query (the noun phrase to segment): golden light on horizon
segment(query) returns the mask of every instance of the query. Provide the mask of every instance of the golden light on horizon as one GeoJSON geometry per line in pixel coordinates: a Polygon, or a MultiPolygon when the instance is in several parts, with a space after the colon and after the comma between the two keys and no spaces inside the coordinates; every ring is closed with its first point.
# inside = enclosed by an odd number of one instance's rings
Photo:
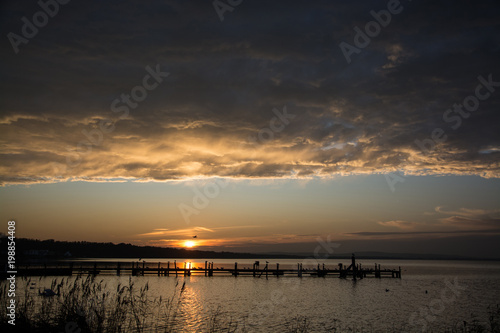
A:
{"type": "Polygon", "coordinates": [[[195,246],[196,244],[196,242],[189,240],[184,242],[184,247],[191,248],[195,246]]]}

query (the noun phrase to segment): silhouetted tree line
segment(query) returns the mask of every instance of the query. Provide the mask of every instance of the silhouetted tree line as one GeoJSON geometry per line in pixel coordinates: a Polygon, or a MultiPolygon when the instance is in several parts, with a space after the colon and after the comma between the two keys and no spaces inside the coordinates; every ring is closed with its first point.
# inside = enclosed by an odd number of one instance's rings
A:
{"type": "MultiPolygon", "coordinates": [[[[16,253],[18,258],[33,257],[64,258],[65,254],[69,252],[72,258],[191,258],[195,259],[212,258],[290,258],[295,256],[260,255],[248,253],[220,252],[210,251],[192,250],[166,247],[140,246],[124,243],[114,244],[110,242],[105,243],[82,241],[76,241],[72,242],[66,241],[45,240],[18,238],[16,241],[16,253]],[[43,255],[40,253],[49,251],[43,255]]],[[[6,238],[0,238],[2,253],[6,248],[6,238]]]]}

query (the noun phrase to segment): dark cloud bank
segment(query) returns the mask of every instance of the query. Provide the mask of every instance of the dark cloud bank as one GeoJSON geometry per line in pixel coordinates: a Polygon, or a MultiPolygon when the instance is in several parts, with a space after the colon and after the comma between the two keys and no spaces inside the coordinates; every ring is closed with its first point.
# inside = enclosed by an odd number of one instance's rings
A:
{"type": "Polygon", "coordinates": [[[485,81],[499,82],[500,7],[496,1],[402,1],[389,23],[347,62],[339,45],[342,41],[355,46],[356,26],[364,31],[365,24],[375,19],[370,13],[387,9],[389,1],[359,1],[354,5],[339,1],[245,1],[225,14],[222,23],[211,1],[72,1],[59,7],[59,11],[26,43],[20,43],[17,55],[8,38],[10,32],[22,36],[23,16],[30,21],[41,8],[35,1],[6,1],[2,3],[1,29],[3,36],[0,71],[1,184],[60,181],[70,179],[102,180],[120,178],[139,180],[170,180],[204,176],[294,178],[394,172],[417,175],[440,174],[475,175],[498,178],[500,149],[499,122],[500,86],[485,81]],[[148,96],[136,103],[121,101],[122,94],[130,94],[146,92],[148,96]],[[170,73],[155,79],[150,72],[157,70],[170,73]],[[472,111],[452,107],[467,102],[472,111]]]}

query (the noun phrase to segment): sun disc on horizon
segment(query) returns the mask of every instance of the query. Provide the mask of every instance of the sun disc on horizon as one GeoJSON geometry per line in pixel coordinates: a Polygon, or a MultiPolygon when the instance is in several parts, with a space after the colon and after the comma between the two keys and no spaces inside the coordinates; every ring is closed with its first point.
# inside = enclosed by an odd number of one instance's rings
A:
{"type": "Polygon", "coordinates": [[[191,248],[195,246],[197,244],[193,241],[185,241],[184,243],[184,247],[191,248]]]}

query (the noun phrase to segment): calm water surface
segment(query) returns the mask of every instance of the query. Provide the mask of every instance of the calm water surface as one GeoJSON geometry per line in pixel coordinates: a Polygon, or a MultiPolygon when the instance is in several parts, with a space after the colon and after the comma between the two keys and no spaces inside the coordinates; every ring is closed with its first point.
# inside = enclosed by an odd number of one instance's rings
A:
{"type": "MultiPolygon", "coordinates": [[[[373,267],[376,261],[384,268],[402,268],[402,279],[383,278],[379,279],[371,278],[355,281],[333,277],[322,278],[312,277],[284,277],[254,278],[250,276],[216,276],[209,278],[203,276],[179,277],[138,276],[131,279],[138,285],[148,282],[152,295],[170,297],[177,281],[186,282],[186,288],[179,315],[180,321],[178,332],[201,332],[210,314],[219,311],[223,320],[230,320],[251,332],[279,332],[293,324],[294,318],[307,319],[309,332],[325,332],[335,328],[341,332],[352,329],[357,331],[376,332],[397,331],[420,332],[425,328],[436,332],[455,327],[463,327],[463,320],[470,322],[473,317],[480,321],[487,322],[488,306],[495,306],[500,303],[500,262],[459,261],[376,260],[358,260],[366,267],[373,267]]],[[[111,288],[119,283],[128,284],[129,276],[100,276],[111,288]]],[[[269,260],[271,269],[279,261],[280,268],[295,267],[300,260],[281,259],[269,260]]],[[[215,267],[232,266],[236,260],[214,259],[215,267]]],[[[347,260],[323,260],[327,267],[336,267],[339,261],[348,264],[347,260]]],[[[239,267],[250,267],[255,260],[237,260],[239,267]]],[[[177,260],[177,263],[190,262],[195,266],[203,266],[205,261],[187,260],[177,260]]],[[[145,261],[158,262],[157,258],[145,261]]],[[[107,259],[104,261],[120,261],[115,259],[107,259]]],[[[262,266],[266,259],[260,261],[262,266]]]]}

